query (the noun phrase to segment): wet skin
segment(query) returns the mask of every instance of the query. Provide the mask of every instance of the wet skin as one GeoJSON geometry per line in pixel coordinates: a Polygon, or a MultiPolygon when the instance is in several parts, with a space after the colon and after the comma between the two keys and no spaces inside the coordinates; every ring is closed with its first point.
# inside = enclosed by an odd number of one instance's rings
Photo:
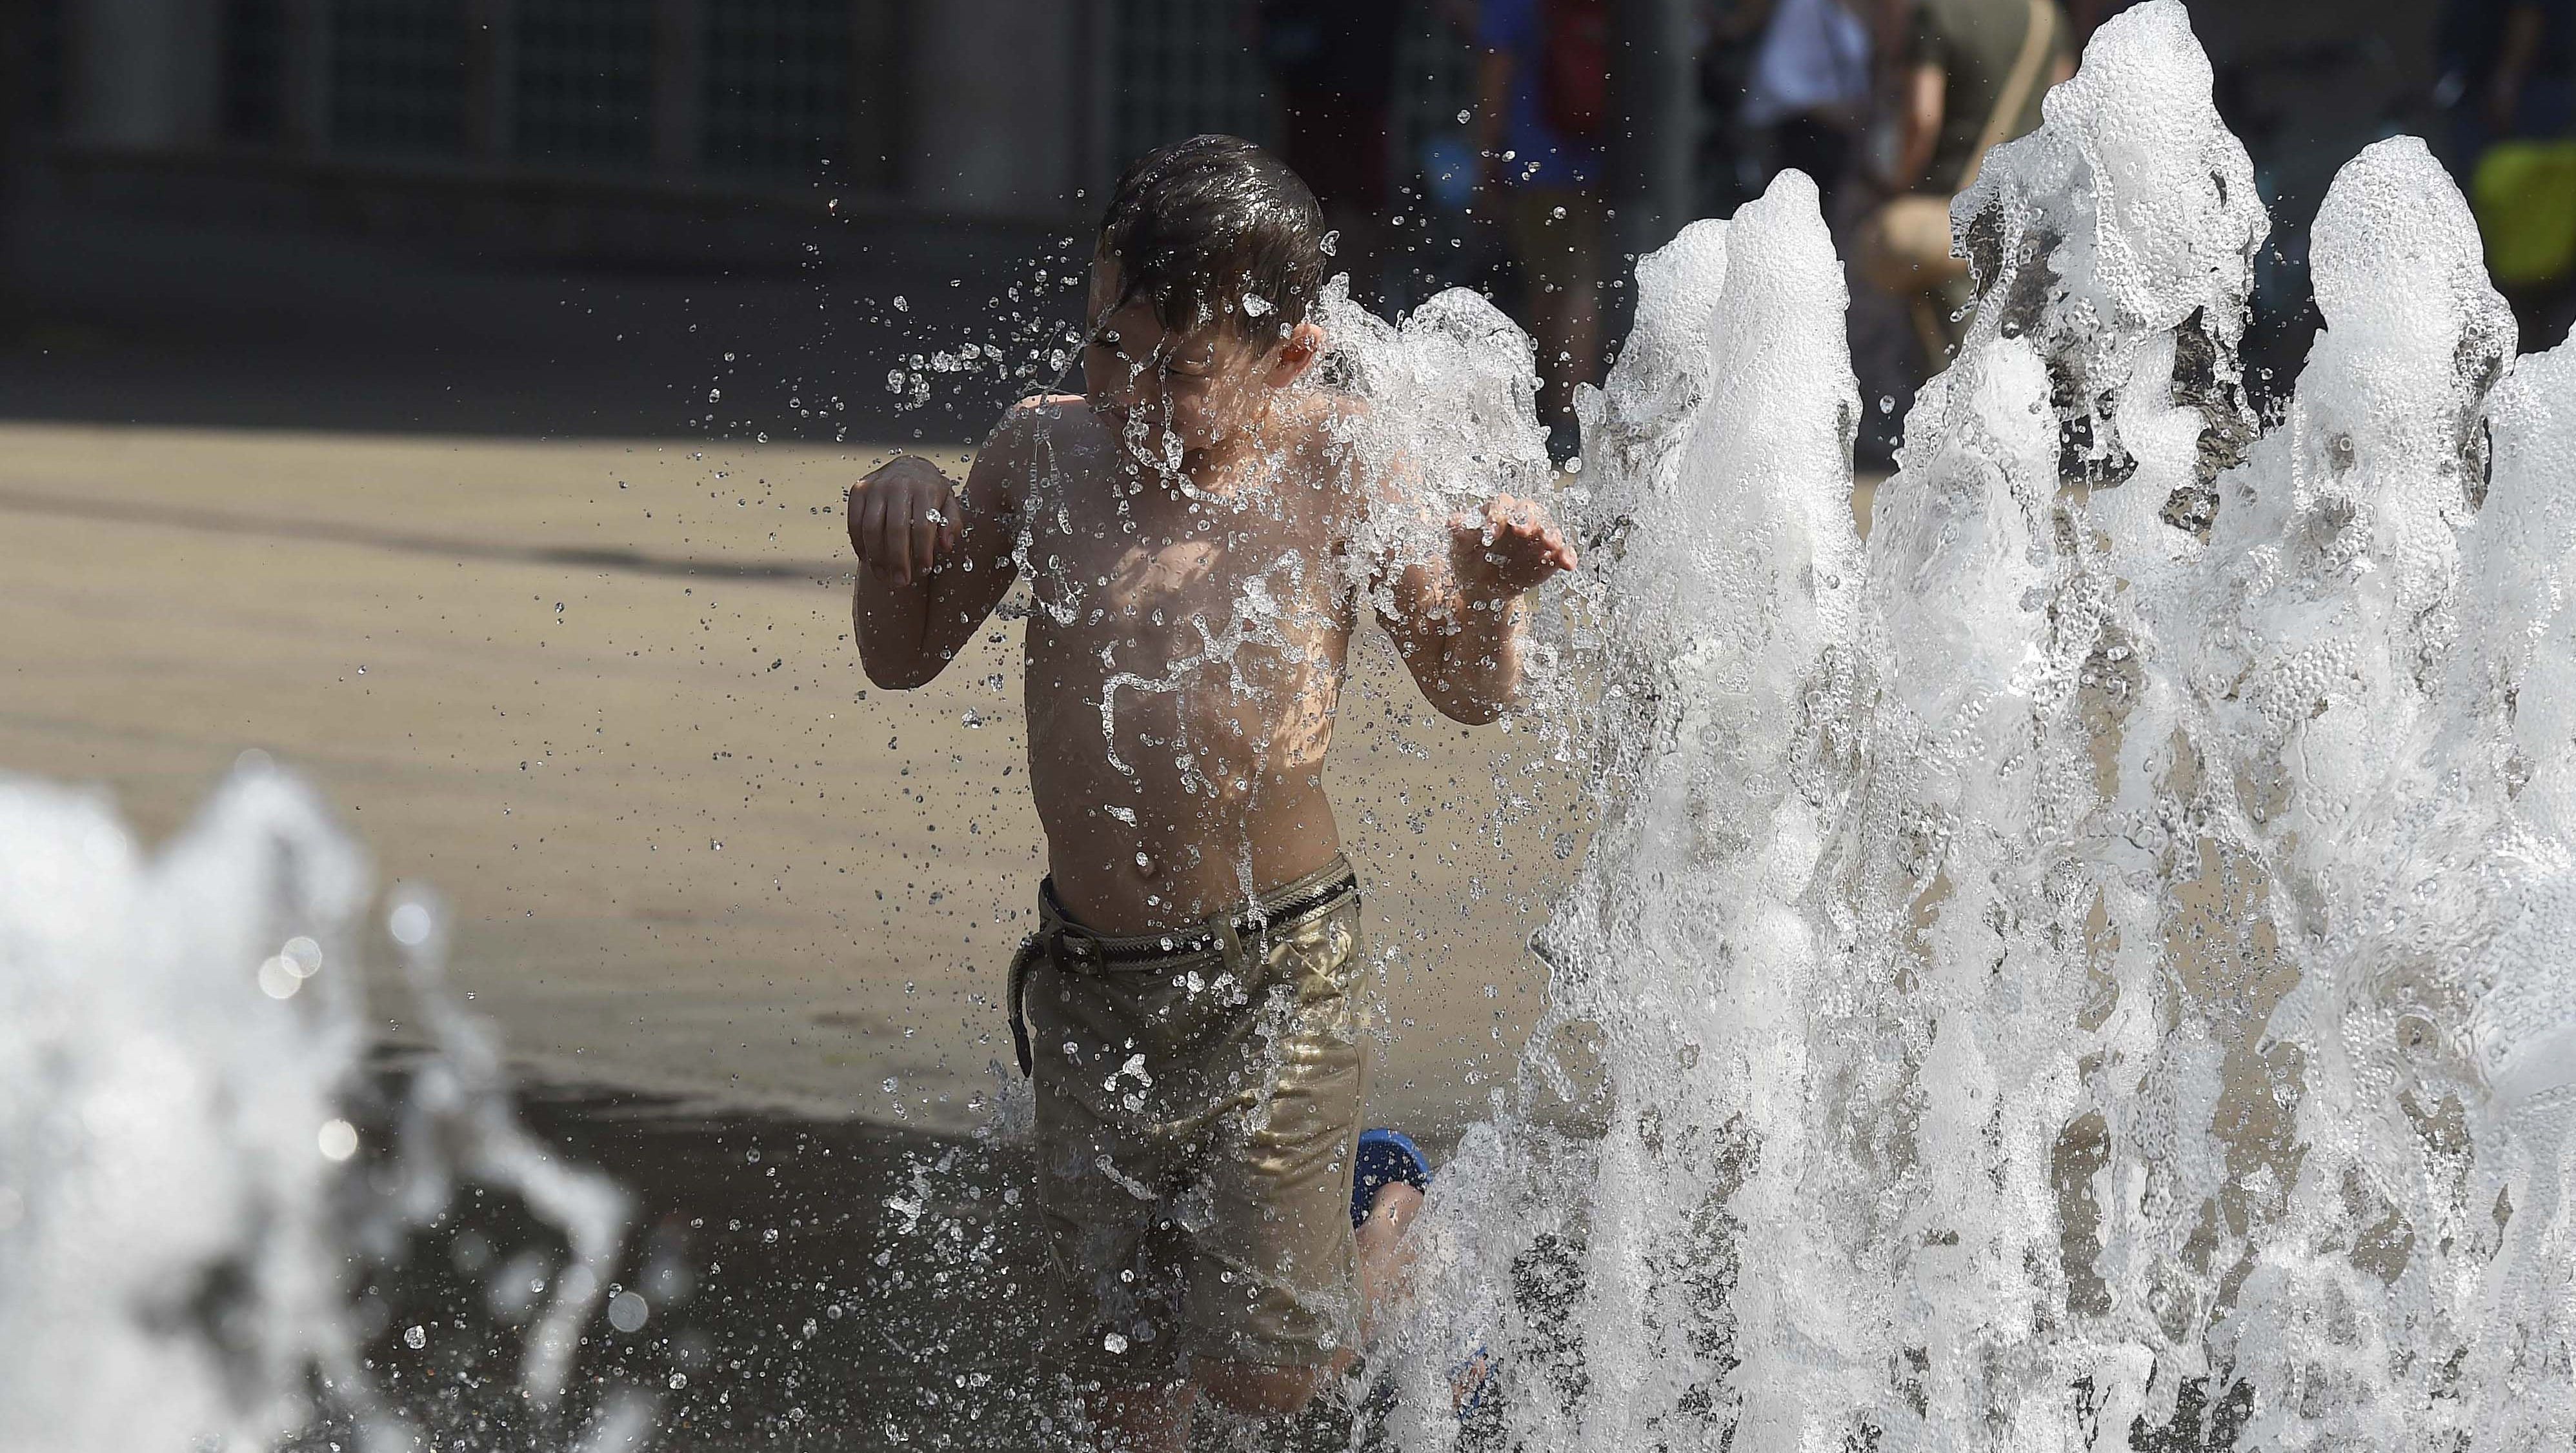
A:
{"type": "Polygon", "coordinates": [[[896,458],[849,491],[849,529],[861,562],[853,609],[864,665],[880,686],[909,687],[931,680],[1025,571],[1034,596],[1025,665],[1031,784],[1059,894],[1076,919],[1108,933],[1183,927],[1329,863],[1341,844],[1321,779],[1361,585],[1374,582],[1380,615],[1433,704],[1460,721],[1491,721],[1517,687],[1521,594],[1574,561],[1542,507],[1506,498],[1439,524],[1421,558],[1403,562],[1362,538],[1407,506],[1400,479],[1361,469],[1336,434],[1350,401],[1301,383],[1325,344],[1312,323],[1252,340],[1221,327],[1169,331],[1144,301],[1115,305],[1114,277],[1097,268],[1084,394],[1032,398],[1008,412],[960,489],[926,460],[896,458]]]}

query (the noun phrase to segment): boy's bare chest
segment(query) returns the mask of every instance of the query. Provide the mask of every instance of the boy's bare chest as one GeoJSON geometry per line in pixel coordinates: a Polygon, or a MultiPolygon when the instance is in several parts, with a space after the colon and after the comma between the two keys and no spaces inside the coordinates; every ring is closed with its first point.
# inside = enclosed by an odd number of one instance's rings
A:
{"type": "Polygon", "coordinates": [[[1332,628],[1344,614],[1342,572],[1328,531],[1313,523],[1264,519],[1232,527],[1183,532],[1123,528],[1124,521],[1089,530],[1040,528],[1032,531],[1027,568],[1037,608],[1067,634],[1131,641],[1140,650],[1163,638],[1196,645],[1203,634],[1301,635],[1332,628]]]}

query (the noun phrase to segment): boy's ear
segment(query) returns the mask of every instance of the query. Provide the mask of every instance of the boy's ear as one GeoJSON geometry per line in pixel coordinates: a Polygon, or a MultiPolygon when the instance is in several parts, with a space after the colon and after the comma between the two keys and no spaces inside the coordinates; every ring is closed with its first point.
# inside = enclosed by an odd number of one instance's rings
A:
{"type": "Polygon", "coordinates": [[[1273,355],[1267,381],[1272,388],[1284,388],[1302,378],[1320,359],[1329,340],[1323,329],[1311,320],[1294,325],[1273,355]]]}

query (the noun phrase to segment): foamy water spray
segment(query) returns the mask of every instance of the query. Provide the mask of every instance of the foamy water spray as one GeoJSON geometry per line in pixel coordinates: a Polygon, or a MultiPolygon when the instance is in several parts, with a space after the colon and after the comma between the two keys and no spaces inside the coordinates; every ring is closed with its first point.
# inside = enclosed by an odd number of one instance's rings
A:
{"type": "Polygon", "coordinates": [[[1448,1439],[1448,1365],[1480,1341],[1498,1355],[1502,1415],[1531,1446],[2111,1449],[2156,1429],[2196,1447],[2563,1447],[2576,1433],[2576,1249],[2564,1148],[2576,1081],[2576,626],[2565,603],[2576,556],[2576,360],[2520,358],[2465,206],[2420,142],[2382,142],[2344,169],[2314,228],[2321,335],[2284,419],[2258,436],[2235,361],[2263,221],[2245,154],[2210,106],[2211,71],[2176,0],[2153,0],[2103,27],[2036,134],[1998,150],[1955,212],[1985,295],[1957,364],[1923,391],[1863,550],[1847,517],[1855,397],[1843,337],[1843,278],[1803,177],[1641,263],[1638,333],[1588,415],[1614,811],[1547,935],[1555,1024],[1598,1027],[1610,1086],[1598,1141],[1542,1130],[1557,1036],[1536,1038],[1520,1106],[1469,1138],[1431,1200],[1421,1316],[1384,1351],[1411,1404],[1396,1431],[1426,1448],[1448,1439]]]}
{"type": "MultiPolygon", "coordinates": [[[[441,1216],[459,1179],[512,1191],[568,1239],[571,1254],[545,1314],[525,1339],[520,1390],[539,1411],[557,1407],[580,1335],[620,1251],[625,1197],[598,1174],[564,1164],[514,1122],[493,1037],[441,991],[444,915],[425,894],[398,894],[386,927],[403,951],[438,1050],[415,1077],[391,1155],[366,1157],[342,1106],[357,1091],[368,1041],[356,972],[369,865],[300,783],[261,762],[239,768],[187,831],[148,858],[101,799],[0,777],[0,1447],[75,1452],[220,1447],[258,1450],[326,1415],[353,1420],[374,1447],[413,1447],[414,1434],[378,1395],[349,1306],[354,1256],[396,1261],[408,1233],[441,1216]]],[[[632,1446],[649,1425],[649,1403],[612,1398],[575,1444],[598,1453],[632,1446]]]]}

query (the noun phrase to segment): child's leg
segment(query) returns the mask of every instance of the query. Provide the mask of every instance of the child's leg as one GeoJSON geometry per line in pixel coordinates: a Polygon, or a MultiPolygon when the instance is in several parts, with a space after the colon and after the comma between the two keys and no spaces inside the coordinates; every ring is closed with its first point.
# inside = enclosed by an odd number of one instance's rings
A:
{"type": "Polygon", "coordinates": [[[1364,1344],[1373,1339],[1385,1313],[1403,1296],[1405,1279],[1415,1249],[1406,1234],[1424,1201],[1424,1193],[1410,1184],[1398,1180],[1379,1187],[1372,1200],[1368,1217],[1356,1234],[1362,1295],[1362,1334],[1364,1344]]]}
{"type": "MultiPolygon", "coordinates": [[[[1397,1181],[1377,1189],[1368,1218],[1357,1233],[1363,1343],[1373,1335],[1383,1313],[1400,1300],[1413,1249],[1405,1235],[1424,1200],[1421,1190],[1397,1181]]],[[[1230,1361],[1203,1364],[1197,1375],[1201,1386],[1217,1404],[1240,1416],[1281,1416],[1301,1411],[1329,1377],[1341,1374],[1356,1358],[1355,1350],[1345,1349],[1326,1367],[1280,1367],[1230,1361]]]]}
{"type": "Polygon", "coordinates": [[[1221,1080],[1258,1088],[1217,1128],[1209,1164],[1210,1217],[1193,1235],[1196,1249],[1185,1310],[1194,1377],[1213,1402],[1241,1416],[1277,1417],[1295,1414],[1350,1361],[1360,1341],[1365,1301],[1351,1219],[1352,1157],[1366,1090],[1363,1007],[1357,998],[1358,908],[1354,899],[1283,932],[1247,979],[1262,985],[1261,1026],[1238,1039],[1241,1064],[1222,1068],[1221,1080]]]}

